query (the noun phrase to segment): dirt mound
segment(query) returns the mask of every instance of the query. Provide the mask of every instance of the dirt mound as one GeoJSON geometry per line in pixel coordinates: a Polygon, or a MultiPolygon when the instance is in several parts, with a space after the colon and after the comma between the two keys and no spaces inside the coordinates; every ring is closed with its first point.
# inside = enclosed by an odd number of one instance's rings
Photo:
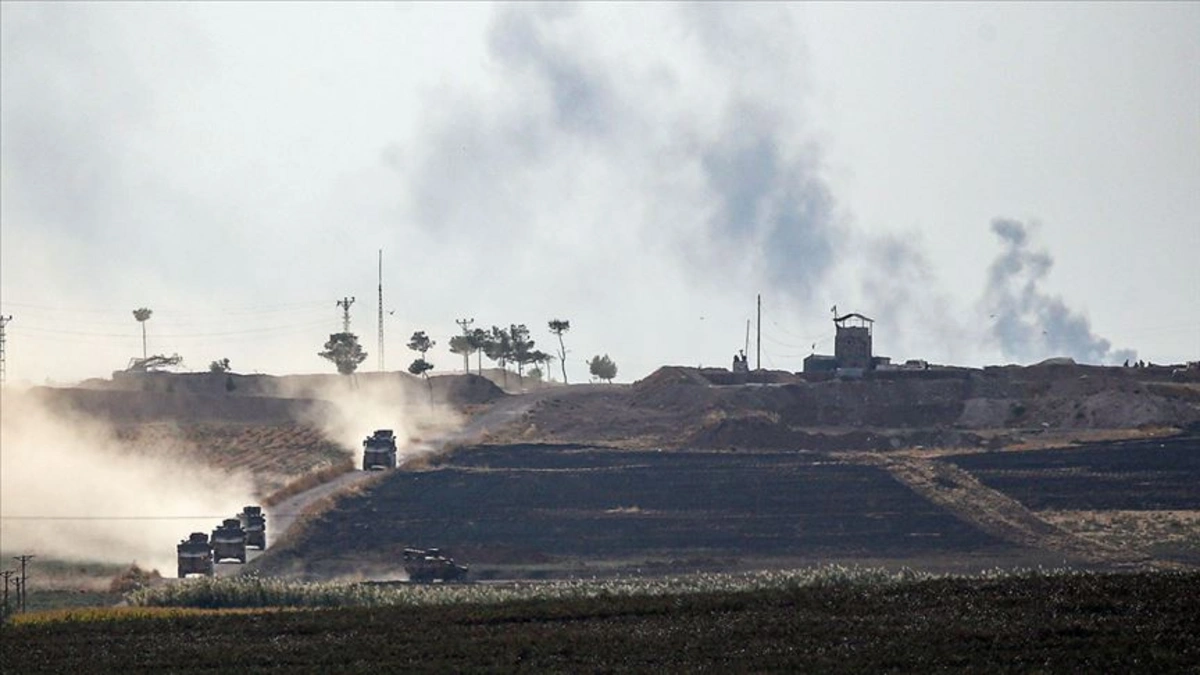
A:
{"type": "Polygon", "coordinates": [[[488,378],[470,374],[457,374],[431,377],[430,381],[436,398],[454,405],[477,405],[491,403],[508,395],[488,378]]]}
{"type": "Polygon", "coordinates": [[[1200,387],[1165,370],[1081,366],[1057,362],[1038,366],[976,369],[942,367],[919,371],[877,371],[856,379],[825,378],[809,382],[796,374],[767,372],[733,373],[727,370],[666,366],[627,388],[598,399],[548,400],[523,420],[523,440],[533,440],[550,431],[544,440],[559,442],[621,442],[623,438],[665,447],[798,447],[841,448],[855,442],[866,448],[960,445],[973,448],[983,441],[973,431],[1008,429],[1134,429],[1148,426],[1183,427],[1200,422],[1200,387]]]}
{"type": "Polygon", "coordinates": [[[38,387],[30,390],[30,394],[46,404],[49,408],[67,413],[78,412],[116,423],[142,423],[168,420],[187,423],[210,422],[275,425],[312,418],[327,411],[329,403],[310,399],[293,399],[147,391],[108,391],[83,389],[38,387]]]}
{"type": "MultiPolygon", "coordinates": [[[[332,391],[376,385],[396,385],[414,399],[428,396],[427,383],[407,373],[399,372],[379,372],[359,373],[349,377],[337,374],[311,374],[278,376],[255,374],[246,375],[233,373],[169,373],[161,372],[133,373],[121,371],[114,373],[112,380],[90,380],[79,387],[88,391],[119,392],[137,392],[147,394],[190,395],[231,398],[318,399],[332,391]]],[[[439,401],[456,407],[489,403],[505,396],[504,392],[487,379],[471,374],[438,375],[430,378],[435,398],[439,401]]],[[[234,406],[248,405],[241,401],[234,406]]]]}

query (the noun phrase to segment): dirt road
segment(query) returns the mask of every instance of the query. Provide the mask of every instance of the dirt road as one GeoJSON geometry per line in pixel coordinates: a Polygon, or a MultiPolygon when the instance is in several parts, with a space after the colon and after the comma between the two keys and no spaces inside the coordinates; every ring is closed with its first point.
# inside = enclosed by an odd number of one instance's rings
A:
{"type": "MultiPolygon", "coordinates": [[[[569,396],[590,391],[600,385],[577,385],[571,387],[553,388],[511,396],[499,401],[485,412],[471,419],[460,429],[429,440],[423,452],[419,450],[414,454],[409,454],[410,459],[428,453],[439,454],[455,447],[480,442],[510,424],[519,420],[541,401],[557,396],[569,396]]],[[[323,500],[344,492],[369,480],[383,478],[381,473],[354,470],[285,500],[266,511],[267,521],[268,549],[287,536],[288,532],[302,519],[310,515],[314,507],[323,500]]],[[[217,576],[237,575],[243,568],[240,564],[228,564],[217,565],[217,576]]],[[[248,562],[264,553],[252,549],[248,554],[248,562]]],[[[402,457],[400,469],[404,469],[402,457]]]]}

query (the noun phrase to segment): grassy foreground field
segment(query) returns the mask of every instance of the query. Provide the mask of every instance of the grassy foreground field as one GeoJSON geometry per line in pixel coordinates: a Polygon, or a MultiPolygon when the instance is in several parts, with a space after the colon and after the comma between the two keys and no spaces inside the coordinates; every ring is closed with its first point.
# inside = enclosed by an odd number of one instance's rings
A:
{"type": "Polygon", "coordinates": [[[500,671],[561,672],[764,671],[787,672],[1200,672],[1200,573],[1077,574],[1073,573],[820,583],[772,589],[532,599],[495,603],[246,611],[138,607],[28,617],[0,632],[0,671],[7,672],[455,672],[500,671]]]}

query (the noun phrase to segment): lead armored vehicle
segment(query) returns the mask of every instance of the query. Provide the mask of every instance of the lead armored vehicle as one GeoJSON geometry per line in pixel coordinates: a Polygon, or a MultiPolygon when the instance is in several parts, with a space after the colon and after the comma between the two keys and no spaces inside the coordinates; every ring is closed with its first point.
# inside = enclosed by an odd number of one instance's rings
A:
{"type": "Polygon", "coordinates": [[[397,465],[397,449],[395,437],[393,431],[389,429],[377,430],[363,441],[363,471],[394,469],[397,465]]]}

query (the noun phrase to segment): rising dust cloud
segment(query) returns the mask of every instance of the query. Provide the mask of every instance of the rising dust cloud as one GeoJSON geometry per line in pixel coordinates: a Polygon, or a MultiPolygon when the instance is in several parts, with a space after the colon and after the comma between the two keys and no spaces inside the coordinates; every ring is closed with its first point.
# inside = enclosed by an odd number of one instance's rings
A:
{"type": "Polygon", "coordinates": [[[340,376],[286,378],[283,384],[285,397],[320,399],[330,405],[314,407],[305,422],[321,430],[327,438],[344,448],[355,462],[361,459],[362,441],[376,429],[393,429],[398,440],[398,462],[434,451],[429,440],[459,427],[463,421],[458,413],[437,402],[431,403],[425,383],[393,374],[372,374],[364,373],[351,378],[340,376]]]}
{"type": "MultiPolygon", "coordinates": [[[[29,552],[41,557],[141,565],[168,576],[175,572],[175,544],[193,531],[210,532],[222,519],[234,517],[245,505],[259,503],[251,475],[220,470],[188,458],[193,449],[181,438],[157,438],[155,452],[142,452],[117,436],[116,428],[102,419],[48,405],[35,391],[4,389],[0,426],[0,547],[6,555],[29,552]]],[[[376,429],[393,429],[397,436],[400,462],[436,450],[431,440],[459,427],[462,417],[444,405],[431,403],[426,383],[394,374],[361,374],[353,378],[337,376],[290,376],[279,378],[277,397],[310,399],[317,403],[300,422],[314,426],[358,463],[362,439],[376,429]]]]}
{"type": "Polygon", "coordinates": [[[30,553],[43,557],[136,564],[157,569],[165,576],[175,576],[175,544],[193,531],[207,532],[254,501],[250,476],[217,470],[178,458],[139,456],[123,446],[110,426],[95,418],[69,414],[49,408],[32,393],[4,389],[0,421],[0,542],[5,554],[30,553]]]}

